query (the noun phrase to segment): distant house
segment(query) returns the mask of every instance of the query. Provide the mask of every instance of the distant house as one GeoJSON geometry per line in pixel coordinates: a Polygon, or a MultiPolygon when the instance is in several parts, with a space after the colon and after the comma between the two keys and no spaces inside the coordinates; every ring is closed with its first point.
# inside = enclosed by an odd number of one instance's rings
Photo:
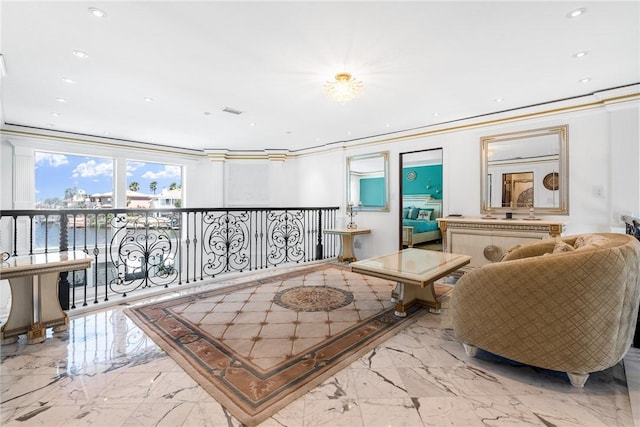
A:
{"type": "Polygon", "coordinates": [[[89,196],[91,207],[96,208],[105,208],[105,209],[113,207],[112,195],[111,191],[107,193],[95,193],[89,196]]]}
{"type": "MultiPolygon", "coordinates": [[[[147,209],[152,207],[152,195],[133,191],[127,191],[126,194],[127,204],[127,208],[136,209],[147,209]]],[[[108,192],[106,193],[98,193],[92,194],[89,198],[92,208],[113,208],[113,192],[108,192]]]]}
{"type": "Polygon", "coordinates": [[[161,193],[153,196],[153,208],[172,208],[181,206],[182,192],[182,188],[171,190],[163,189],[161,193]]]}

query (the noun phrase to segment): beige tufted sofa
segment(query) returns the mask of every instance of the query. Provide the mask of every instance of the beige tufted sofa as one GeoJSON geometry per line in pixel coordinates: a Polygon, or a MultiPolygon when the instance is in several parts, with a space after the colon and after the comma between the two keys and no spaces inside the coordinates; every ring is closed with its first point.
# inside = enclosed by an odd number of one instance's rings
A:
{"type": "Polygon", "coordinates": [[[526,364],[552,370],[567,372],[572,385],[582,387],[591,373],[613,366],[622,359],[632,342],[640,297],[640,243],[630,235],[599,233],[571,236],[526,244],[511,249],[500,262],[483,266],[463,275],[457,283],[451,298],[451,323],[459,339],[463,341],[467,353],[473,356],[478,348],[526,364]]]}

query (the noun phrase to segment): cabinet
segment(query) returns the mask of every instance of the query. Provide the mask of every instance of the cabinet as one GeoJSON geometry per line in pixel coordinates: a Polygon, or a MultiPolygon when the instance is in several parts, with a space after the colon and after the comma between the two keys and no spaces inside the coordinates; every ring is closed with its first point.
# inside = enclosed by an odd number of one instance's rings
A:
{"type": "Polygon", "coordinates": [[[500,260],[505,253],[513,246],[542,239],[560,236],[564,231],[565,223],[557,221],[512,219],[493,219],[454,217],[437,219],[443,236],[443,245],[446,252],[468,255],[473,258],[467,268],[474,268],[500,260]]]}

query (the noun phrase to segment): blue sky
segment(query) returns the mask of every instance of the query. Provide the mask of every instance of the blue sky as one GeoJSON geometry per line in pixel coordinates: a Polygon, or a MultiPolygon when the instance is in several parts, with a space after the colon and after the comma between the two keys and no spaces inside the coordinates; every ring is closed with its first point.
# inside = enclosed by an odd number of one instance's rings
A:
{"type": "MultiPolygon", "coordinates": [[[[36,201],[43,201],[48,198],[64,198],[65,189],[75,187],[80,190],[84,190],[88,194],[103,193],[112,191],[114,159],[96,157],[40,152],[36,152],[35,159],[35,175],[36,201]]],[[[181,186],[181,166],[141,162],[129,160],[127,164],[127,188],[132,181],[139,182],[139,192],[153,194],[149,186],[152,181],[157,181],[157,194],[174,182],[181,186]]]]}

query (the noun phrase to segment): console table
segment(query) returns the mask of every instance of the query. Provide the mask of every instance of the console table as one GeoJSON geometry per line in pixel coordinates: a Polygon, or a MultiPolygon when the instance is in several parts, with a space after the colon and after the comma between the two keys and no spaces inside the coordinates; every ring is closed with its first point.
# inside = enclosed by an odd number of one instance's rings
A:
{"type": "Polygon", "coordinates": [[[564,231],[565,223],[558,221],[515,219],[504,219],[498,218],[488,219],[477,217],[448,217],[437,219],[443,236],[443,246],[447,252],[469,255],[472,259],[468,269],[499,261],[510,248],[517,245],[546,238],[553,238],[561,235],[564,231]]]}
{"type": "Polygon", "coordinates": [[[338,258],[338,262],[348,262],[357,261],[355,254],[353,236],[361,234],[368,234],[372,231],[370,229],[362,228],[351,229],[345,228],[339,228],[337,229],[327,229],[323,231],[327,234],[331,234],[340,236],[341,240],[340,252],[338,258]]]}
{"type": "Polygon", "coordinates": [[[91,265],[91,258],[82,251],[70,251],[54,253],[12,257],[2,263],[0,270],[0,279],[8,279],[11,292],[11,307],[7,321],[0,329],[0,339],[2,344],[17,342],[19,335],[27,334],[27,343],[32,344],[45,341],[45,329],[51,327],[57,332],[66,331],[68,323],[68,316],[61,308],[58,297],[58,281],[60,272],[88,269],[91,265]]]}

